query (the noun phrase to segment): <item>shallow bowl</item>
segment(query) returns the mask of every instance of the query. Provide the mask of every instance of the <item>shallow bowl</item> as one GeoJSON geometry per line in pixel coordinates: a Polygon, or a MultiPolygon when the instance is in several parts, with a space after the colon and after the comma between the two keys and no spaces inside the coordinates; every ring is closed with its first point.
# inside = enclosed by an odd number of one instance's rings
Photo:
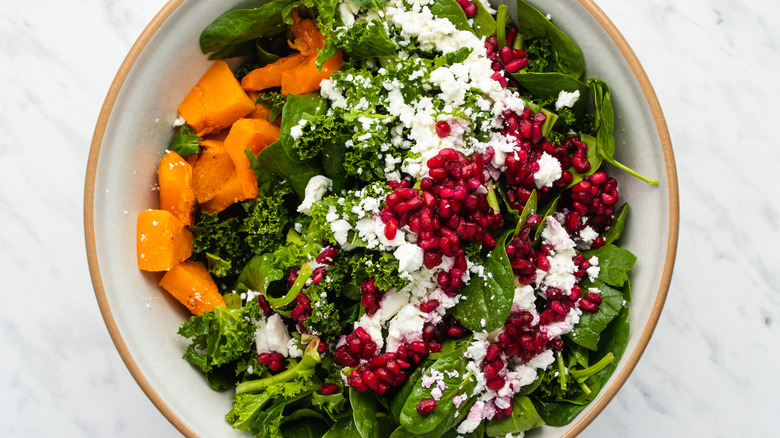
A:
{"type": "MultiPolygon", "coordinates": [[[[175,333],[188,314],[181,305],[158,288],[159,275],[137,270],[135,239],[136,217],[140,211],[157,206],[156,166],[173,135],[172,123],[177,117],[176,107],[210,64],[199,50],[198,37],[202,29],[220,14],[248,3],[236,0],[221,2],[170,0],[138,38],[120,68],[106,98],[96,126],[88,162],[85,191],[85,228],[87,252],[92,280],[103,318],[119,353],[136,381],[165,417],[186,436],[248,436],[230,428],[222,416],[231,408],[230,394],[213,392],[205,383],[203,375],[181,358],[187,342],[175,333]]],[[[639,257],[632,271],[633,295],[630,318],[631,332],[627,349],[615,373],[596,399],[567,427],[555,428],[546,426],[531,435],[545,437],[572,437],[582,431],[607,405],[631,373],[649,341],[658,320],[669,287],[676,251],[679,214],[677,180],[671,143],[660,105],[647,77],[630,47],[604,13],[590,0],[562,0],[554,2],[529,1],[551,15],[554,22],[580,46],[585,56],[587,77],[600,77],[610,85],[616,116],[617,160],[661,181],[657,188],[616,171],[623,199],[631,203],[631,212],[621,244],[639,257]]]]}

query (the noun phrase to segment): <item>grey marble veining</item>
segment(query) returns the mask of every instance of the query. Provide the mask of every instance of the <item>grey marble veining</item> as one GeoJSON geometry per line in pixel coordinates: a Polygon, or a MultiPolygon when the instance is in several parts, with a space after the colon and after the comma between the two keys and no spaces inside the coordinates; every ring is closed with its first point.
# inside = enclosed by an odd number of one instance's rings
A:
{"type": "MultiPolygon", "coordinates": [[[[780,96],[780,3],[767,0],[689,0],[682,2],[666,0],[601,0],[597,2],[627,39],[648,73],[661,102],[672,137],[679,171],[681,218],[677,264],[667,302],[653,339],[625,386],[582,436],[682,437],[777,436],[780,425],[776,402],[780,381],[775,365],[780,359],[780,221],[780,199],[773,179],[780,164],[779,106],[780,96]]],[[[0,300],[0,423],[3,436],[62,436],[179,436],[139,389],[113,347],[93,296],[84,253],[82,198],[87,153],[100,106],[117,69],[135,39],[164,3],[159,0],[81,0],[70,2],[8,0],[0,3],[0,119],[4,127],[0,142],[0,263],[4,285],[0,300]]]]}

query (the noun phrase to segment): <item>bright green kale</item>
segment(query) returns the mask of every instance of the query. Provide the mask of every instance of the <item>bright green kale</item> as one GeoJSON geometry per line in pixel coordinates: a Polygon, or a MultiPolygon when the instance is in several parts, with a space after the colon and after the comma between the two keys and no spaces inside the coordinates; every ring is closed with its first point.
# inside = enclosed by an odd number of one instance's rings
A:
{"type": "Polygon", "coordinates": [[[275,121],[281,114],[287,98],[279,92],[273,91],[267,91],[259,94],[255,103],[264,105],[270,111],[270,120],[275,121]]]}
{"type": "Polygon", "coordinates": [[[556,54],[555,49],[551,41],[547,38],[541,37],[543,38],[535,38],[528,42],[526,42],[525,51],[529,61],[527,68],[527,71],[532,72],[547,72],[551,68],[556,67],[556,54]]]}
{"type": "Polygon", "coordinates": [[[406,286],[410,281],[399,276],[398,261],[391,253],[387,252],[368,251],[362,252],[356,251],[351,257],[349,262],[352,270],[352,277],[356,284],[360,284],[364,279],[374,278],[376,286],[381,290],[387,290],[393,287],[400,289],[406,286]]]}
{"type": "Polygon", "coordinates": [[[288,183],[277,185],[273,191],[266,195],[242,204],[247,216],[242,223],[246,234],[245,240],[252,252],[257,255],[263,254],[283,240],[285,228],[289,219],[289,211],[285,204],[288,195],[292,194],[292,190],[288,183]]]}
{"type": "Polygon", "coordinates": [[[200,152],[200,137],[197,136],[189,125],[186,124],[181,126],[175,135],[169,147],[170,150],[176,153],[183,158],[187,158],[200,152]]]}
{"type": "Polygon", "coordinates": [[[250,349],[255,329],[251,320],[259,318],[259,311],[256,303],[237,309],[229,309],[225,307],[219,306],[201,315],[191,317],[189,322],[184,323],[178,330],[178,334],[192,340],[183,357],[206,373],[217,367],[226,365],[241,358],[250,349]]]}
{"type": "Polygon", "coordinates": [[[203,213],[193,227],[193,254],[197,256],[203,256],[206,260],[210,272],[217,277],[237,276],[250,256],[251,252],[243,231],[243,222],[238,218],[232,218],[224,221],[220,221],[217,213],[203,213]]]}

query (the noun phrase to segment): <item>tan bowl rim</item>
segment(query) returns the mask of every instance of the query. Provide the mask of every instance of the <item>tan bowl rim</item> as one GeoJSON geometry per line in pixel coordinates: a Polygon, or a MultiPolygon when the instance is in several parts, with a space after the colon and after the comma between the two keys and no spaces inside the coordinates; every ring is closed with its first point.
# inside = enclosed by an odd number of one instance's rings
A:
{"type": "MultiPolygon", "coordinates": [[[[678,184],[675,161],[670,136],[660,104],[648,77],[632,49],[613,23],[592,0],[577,0],[598,22],[614,42],[629,65],[639,83],[653,116],[663,152],[667,174],[669,203],[669,231],[664,268],[656,298],[646,326],[641,334],[637,344],[626,363],[600,398],[595,402],[585,415],[572,425],[562,438],[573,438],[586,428],[607,405],[626,381],[644,352],[659,319],[670,286],[676,255],[679,227],[679,203],[678,184]]],[[[84,224],[87,255],[90,274],[100,310],[113,342],[129,371],[146,395],[171,424],[187,437],[197,437],[197,433],[177,415],[152,386],[141,371],[128,349],[118,328],[109,305],[100,273],[97,255],[94,225],[94,187],[96,178],[98,159],[106,127],[119,93],[132,67],[151,38],[177,7],[186,0],[170,0],[154,17],[133,45],[120,67],[110,87],[101,109],[91,143],[87,166],[84,199],[84,224]]]]}

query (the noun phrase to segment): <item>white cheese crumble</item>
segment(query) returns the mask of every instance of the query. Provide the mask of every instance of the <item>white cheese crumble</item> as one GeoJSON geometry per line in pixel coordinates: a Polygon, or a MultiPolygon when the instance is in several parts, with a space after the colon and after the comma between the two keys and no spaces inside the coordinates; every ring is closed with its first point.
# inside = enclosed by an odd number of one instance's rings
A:
{"type": "Polygon", "coordinates": [[[277,352],[281,354],[285,357],[289,355],[289,343],[291,339],[286,326],[282,320],[281,316],[275,313],[267,319],[261,319],[256,323],[255,340],[256,348],[258,353],[264,353],[277,352]]]}
{"type": "Polygon", "coordinates": [[[543,187],[551,187],[554,182],[560,178],[562,174],[562,170],[560,162],[554,157],[544,152],[538,161],[539,166],[539,170],[534,173],[534,181],[537,189],[541,189],[543,187]]]}
{"type": "Polygon", "coordinates": [[[293,139],[293,140],[297,140],[302,134],[303,133],[302,128],[307,124],[307,120],[305,119],[300,119],[298,123],[294,126],[290,128],[290,134],[293,139]]]}
{"type": "Polygon", "coordinates": [[[411,273],[420,269],[423,263],[423,250],[418,245],[409,243],[404,243],[395,250],[393,254],[395,258],[399,261],[399,272],[411,273]]]}
{"type": "Polygon", "coordinates": [[[304,199],[296,211],[306,214],[311,214],[311,208],[315,203],[320,202],[327,191],[332,189],[332,181],[328,178],[322,175],[316,175],[309,180],[305,189],[305,194],[304,199]]]}
{"type": "Polygon", "coordinates": [[[565,107],[570,108],[579,100],[580,94],[579,90],[575,90],[574,92],[568,92],[564,90],[561,90],[558,96],[555,106],[556,110],[560,110],[565,107]]]}

